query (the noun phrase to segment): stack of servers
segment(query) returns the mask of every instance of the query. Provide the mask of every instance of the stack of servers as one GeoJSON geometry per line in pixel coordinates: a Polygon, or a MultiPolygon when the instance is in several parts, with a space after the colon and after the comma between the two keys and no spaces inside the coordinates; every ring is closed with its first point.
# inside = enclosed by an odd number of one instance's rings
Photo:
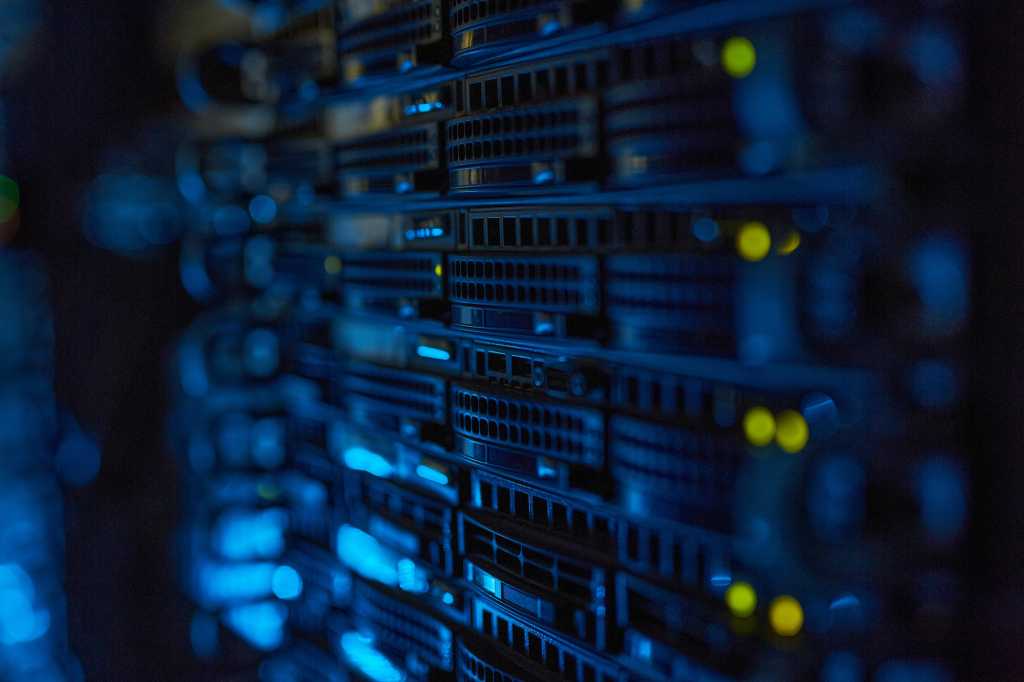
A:
{"type": "Polygon", "coordinates": [[[959,130],[964,71],[953,3],[696,1],[340,0],[335,3],[253,3],[252,33],[182,58],[182,97],[195,111],[195,139],[178,154],[179,184],[195,215],[182,250],[182,281],[210,309],[181,342],[175,367],[177,440],[188,488],[183,574],[197,607],[193,644],[219,670],[267,680],[861,680],[952,680],[958,673],[963,577],[958,555],[968,514],[961,413],[963,333],[970,307],[968,248],[958,196],[948,189],[956,154],[937,144],[959,130]]]}

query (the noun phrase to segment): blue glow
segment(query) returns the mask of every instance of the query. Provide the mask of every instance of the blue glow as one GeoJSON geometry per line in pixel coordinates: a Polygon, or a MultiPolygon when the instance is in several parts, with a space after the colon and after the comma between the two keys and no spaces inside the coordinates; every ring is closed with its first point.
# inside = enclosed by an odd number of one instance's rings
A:
{"type": "Polygon", "coordinates": [[[710,584],[716,588],[725,588],[732,584],[732,576],[728,574],[716,574],[710,577],[710,584]]]}
{"type": "Polygon", "coordinates": [[[303,588],[303,580],[296,570],[290,566],[282,565],[275,570],[272,579],[272,588],[274,595],[283,600],[291,600],[296,598],[301,595],[303,588]]]}
{"type": "Polygon", "coordinates": [[[403,558],[397,564],[398,582],[400,589],[408,592],[419,593],[425,593],[429,588],[425,574],[416,565],[411,559],[403,558]]]}
{"type": "Polygon", "coordinates": [[[537,461],[537,476],[540,478],[557,478],[557,471],[554,466],[542,458],[537,461]]]}
{"type": "Polygon", "coordinates": [[[545,184],[553,182],[555,178],[554,172],[550,170],[543,170],[535,173],[533,180],[534,184],[545,184]]]}
{"type": "Polygon", "coordinates": [[[419,345],[416,350],[418,356],[428,359],[447,361],[451,359],[451,355],[448,351],[428,346],[419,345]]]}
{"type": "Polygon", "coordinates": [[[445,592],[442,596],[442,602],[446,605],[453,605],[455,600],[453,595],[449,592],[445,592]]]}
{"type": "Polygon", "coordinates": [[[911,373],[911,388],[915,401],[921,406],[931,409],[947,409],[953,407],[958,396],[959,390],[958,380],[953,369],[948,363],[936,360],[923,360],[914,366],[911,373]]]}
{"type": "Polygon", "coordinates": [[[952,459],[945,457],[933,457],[922,465],[917,475],[916,487],[923,524],[931,540],[938,543],[950,543],[958,537],[966,523],[967,513],[966,479],[961,469],[952,459]]]}
{"type": "Polygon", "coordinates": [[[375,580],[389,586],[396,586],[399,579],[394,554],[380,545],[374,537],[352,526],[344,525],[337,532],[337,554],[344,564],[365,578],[375,580]]]}
{"type": "Polygon", "coordinates": [[[198,567],[198,584],[201,601],[208,604],[219,604],[269,596],[272,591],[272,576],[277,567],[274,563],[219,564],[206,562],[198,567]]]}
{"type": "Polygon", "coordinates": [[[343,455],[343,461],[348,468],[358,471],[364,471],[377,477],[388,478],[393,474],[393,466],[384,457],[365,448],[356,446],[346,449],[343,455]]]}
{"type": "Polygon", "coordinates": [[[402,194],[412,192],[413,186],[411,182],[404,180],[398,182],[396,188],[396,192],[402,194]]]}
{"type": "Polygon", "coordinates": [[[55,456],[55,465],[62,479],[69,484],[75,486],[83,486],[94,480],[100,469],[101,458],[100,449],[93,440],[79,430],[76,428],[62,438],[55,456]]]}
{"type": "Polygon", "coordinates": [[[193,650],[198,657],[205,658],[212,657],[216,653],[218,646],[218,625],[216,619],[210,614],[203,612],[197,612],[193,617],[190,626],[190,639],[193,650]]]}
{"type": "Polygon", "coordinates": [[[269,509],[256,512],[251,511],[231,512],[222,516],[216,526],[214,533],[214,547],[225,558],[237,560],[241,559],[268,558],[277,556],[284,550],[284,535],[288,520],[287,513],[281,509],[269,509]]]}
{"type": "Polygon", "coordinates": [[[443,473],[425,465],[420,464],[416,468],[416,472],[418,476],[428,481],[442,485],[447,485],[449,481],[448,477],[443,473]]]}
{"type": "Polygon", "coordinates": [[[17,564],[10,563],[0,565],[0,642],[8,646],[31,641],[40,638],[50,629],[50,612],[45,609],[36,609],[34,603],[36,596],[35,585],[27,573],[17,564]]]}
{"type": "Polygon", "coordinates": [[[341,638],[341,646],[347,661],[364,675],[377,682],[402,682],[405,678],[404,674],[373,646],[374,642],[373,638],[354,631],[344,633],[341,638]]]}
{"type": "Polygon", "coordinates": [[[540,28],[540,35],[544,36],[548,36],[558,31],[561,27],[560,23],[556,20],[551,20],[544,23],[540,28]]]}
{"type": "Polygon", "coordinates": [[[692,225],[692,231],[695,237],[701,241],[706,243],[715,241],[720,236],[720,226],[716,221],[710,218],[700,218],[692,225]]]}
{"type": "Polygon", "coordinates": [[[270,650],[279,646],[284,638],[284,625],[287,611],[283,605],[270,602],[264,602],[233,607],[225,611],[223,618],[226,626],[230,628],[256,648],[263,650],[270,650]]]}
{"type": "Polygon", "coordinates": [[[265,468],[274,468],[280,465],[285,457],[285,427],[281,420],[273,418],[265,418],[256,421],[252,428],[252,458],[255,464],[265,468]]]}
{"type": "Polygon", "coordinates": [[[262,224],[269,224],[276,218],[278,211],[277,203],[270,197],[266,195],[257,195],[250,200],[249,205],[249,213],[253,220],[262,224]]]}

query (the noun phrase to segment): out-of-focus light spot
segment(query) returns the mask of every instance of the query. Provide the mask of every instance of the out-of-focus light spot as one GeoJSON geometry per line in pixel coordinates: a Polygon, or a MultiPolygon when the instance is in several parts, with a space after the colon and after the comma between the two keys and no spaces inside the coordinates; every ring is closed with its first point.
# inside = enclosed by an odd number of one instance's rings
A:
{"type": "Polygon", "coordinates": [[[801,244],[801,240],[799,232],[795,230],[790,230],[783,239],[777,246],[777,252],[781,255],[788,255],[796,251],[801,244]]]}
{"type": "Polygon", "coordinates": [[[548,184],[554,181],[555,175],[553,171],[545,169],[537,172],[534,176],[533,179],[534,184],[548,184]]]}
{"type": "Polygon", "coordinates": [[[429,359],[444,361],[448,361],[451,357],[450,353],[446,350],[423,345],[419,345],[416,350],[418,356],[429,359]]]}
{"type": "Polygon", "coordinates": [[[247,372],[254,376],[261,377],[268,377],[277,369],[279,358],[279,348],[277,336],[273,332],[263,329],[256,329],[246,335],[244,343],[244,361],[247,372]]]}
{"type": "Polygon", "coordinates": [[[398,577],[398,586],[404,591],[416,593],[423,593],[430,589],[423,571],[419,570],[414,562],[411,559],[403,558],[398,561],[396,565],[398,577]]]}
{"type": "Polygon", "coordinates": [[[219,629],[216,619],[210,614],[203,612],[198,612],[193,616],[190,626],[190,639],[193,650],[199,658],[209,658],[217,653],[219,629]]]}
{"type": "Polygon", "coordinates": [[[910,388],[915,401],[923,407],[931,409],[947,409],[953,406],[958,398],[959,388],[957,377],[951,365],[945,362],[934,360],[924,360],[915,364],[911,372],[910,388]]]}
{"type": "Polygon", "coordinates": [[[232,629],[241,637],[258,649],[265,650],[275,649],[282,643],[284,636],[284,625],[286,617],[286,610],[283,605],[269,602],[248,604],[231,608],[225,611],[224,616],[225,625],[232,629]]]}
{"type": "Polygon", "coordinates": [[[262,418],[253,424],[251,435],[252,443],[252,458],[254,463],[265,468],[274,468],[283,462],[285,455],[285,430],[284,425],[280,419],[272,418],[262,418]]]}
{"type": "Polygon", "coordinates": [[[272,590],[275,596],[284,600],[292,600],[301,595],[303,588],[303,580],[296,570],[290,566],[285,565],[281,565],[274,572],[272,579],[272,590]]]}
{"type": "Polygon", "coordinates": [[[771,235],[766,225],[760,222],[748,222],[739,229],[736,239],[736,246],[739,254],[745,261],[756,262],[763,260],[769,253],[771,246],[771,235]]]}
{"type": "Polygon", "coordinates": [[[262,224],[268,224],[272,222],[277,215],[278,209],[277,204],[271,196],[261,194],[252,198],[249,203],[249,214],[255,222],[262,224]]]}
{"type": "Polygon", "coordinates": [[[449,481],[448,477],[444,473],[426,465],[421,464],[416,467],[416,474],[425,480],[441,485],[447,485],[449,481]]]}
{"type": "Polygon", "coordinates": [[[0,175],[0,222],[6,222],[14,216],[20,204],[20,189],[18,184],[12,179],[4,175],[0,175]]]}
{"type": "Polygon", "coordinates": [[[443,269],[441,264],[437,264],[434,268],[434,273],[436,277],[441,277],[443,273],[443,269]]]}
{"type": "Polygon", "coordinates": [[[342,269],[342,262],[340,258],[332,255],[325,258],[324,261],[324,269],[327,274],[332,275],[338,274],[342,269]]]}
{"type": "Polygon", "coordinates": [[[720,236],[720,226],[715,220],[706,217],[696,220],[692,227],[692,231],[695,237],[699,240],[706,243],[715,241],[720,236]]]}
{"type": "Polygon", "coordinates": [[[943,544],[950,543],[958,537],[966,522],[967,512],[966,481],[962,471],[951,459],[944,457],[933,457],[926,461],[917,472],[916,488],[922,521],[931,541],[943,544]]]}
{"type": "Polygon", "coordinates": [[[963,74],[961,59],[961,49],[950,32],[938,26],[919,27],[907,45],[907,59],[914,68],[922,82],[931,86],[946,86],[953,85],[961,79],[963,74]]]}
{"type": "Polygon", "coordinates": [[[818,537],[828,542],[841,542],[856,536],[863,523],[865,512],[864,490],[866,483],[866,474],[861,463],[849,455],[829,455],[824,458],[812,472],[808,487],[807,506],[812,527],[818,537]]]}
{"type": "Polygon", "coordinates": [[[226,558],[235,559],[268,558],[279,555],[284,547],[284,536],[288,520],[287,513],[280,509],[268,509],[261,511],[232,511],[222,516],[214,530],[214,545],[219,553],[226,558]]]}
{"type": "Polygon", "coordinates": [[[267,562],[232,564],[206,562],[197,567],[197,579],[201,601],[206,604],[221,604],[265,597],[271,594],[271,584],[273,572],[276,568],[275,564],[267,562]]]}
{"type": "Polygon", "coordinates": [[[55,465],[62,479],[67,483],[74,486],[83,486],[94,480],[100,469],[101,459],[100,449],[92,439],[76,429],[64,436],[59,444],[55,457],[55,465]]]}
{"type": "Polygon", "coordinates": [[[352,526],[344,525],[337,532],[337,554],[344,564],[363,577],[377,581],[389,586],[398,585],[398,573],[393,553],[382,547],[374,537],[352,526]]]}
{"type": "Polygon", "coordinates": [[[455,600],[453,595],[449,592],[445,592],[442,596],[442,602],[446,605],[450,605],[454,604],[455,600]]]}
{"type": "Polygon", "coordinates": [[[17,563],[0,564],[0,642],[8,646],[31,641],[43,636],[50,628],[50,613],[45,609],[37,610],[34,604],[36,593],[35,585],[30,577],[17,563]]]}
{"type": "Polygon", "coordinates": [[[795,636],[801,631],[804,620],[803,610],[799,602],[794,597],[783,595],[774,599],[769,608],[769,621],[773,630],[778,634],[786,637],[795,636]]]}
{"type": "Polygon", "coordinates": [[[749,444],[760,447],[765,446],[771,443],[776,433],[776,424],[775,419],[771,412],[766,408],[758,406],[748,410],[743,419],[743,429],[749,444]]]}
{"type": "Polygon", "coordinates": [[[375,682],[402,682],[405,678],[403,672],[397,668],[380,652],[375,648],[373,638],[358,632],[345,632],[341,638],[341,647],[347,661],[364,675],[375,682]]]}
{"type": "Polygon", "coordinates": [[[737,617],[746,618],[753,614],[756,608],[757,602],[756,592],[750,584],[745,582],[735,582],[727,590],[725,594],[725,601],[731,613],[737,617]]]}
{"type": "Polygon", "coordinates": [[[757,54],[754,44],[746,37],[735,36],[725,41],[722,48],[721,55],[722,64],[726,72],[734,78],[745,78],[753,72],[757,62],[757,54]]]}
{"type": "Polygon", "coordinates": [[[393,467],[389,461],[381,455],[365,448],[356,446],[346,449],[343,455],[343,461],[348,468],[359,471],[364,471],[378,477],[385,478],[390,477],[393,472],[393,467]]]}
{"type": "Polygon", "coordinates": [[[864,667],[859,657],[849,652],[834,652],[827,658],[822,668],[822,682],[862,682],[865,678],[864,667]]]}
{"type": "Polygon", "coordinates": [[[802,415],[794,410],[785,410],[778,415],[776,422],[776,431],[775,438],[780,448],[789,453],[798,453],[805,447],[809,439],[809,428],[802,415]]]}
{"type": "Polygon", "coordinates": [[[916,247],[910,256],[909,269],[912,281],[922,306],[923,321],[926,333],[939,334],[948,334],[958,329],[966,319],[969,306],[969,268],[965,252],[961,244],[948,237],[936,236],[926,240],[916,247]]]}

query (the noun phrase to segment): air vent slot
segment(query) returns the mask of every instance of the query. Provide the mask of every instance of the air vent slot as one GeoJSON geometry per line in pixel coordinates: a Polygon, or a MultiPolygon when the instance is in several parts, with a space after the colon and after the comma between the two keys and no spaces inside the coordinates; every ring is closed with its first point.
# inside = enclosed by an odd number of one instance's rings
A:
{"type": "Polygon", "coordinates": [[[620,491],[621,502],[631,513],[639,515],[650,514],[697,522],[719,527],[729,524],[736,478],[745,452],[736,434],[697,432],[616,415],[610,422],[610,448],[611,470],[620,491]]]}
{"type": "Polygon", "coordinates": [[[597,262],[593,257],[572,257],[496,258],[457,256],[449,258],[449,299],[454,302],[488,306],[580,314],[596,314],[598,310],[597,262]]]}
{"type": "Polygon", "coordinates": [[[735,284],[735,261],[732,257],[706,254],[680,255],[623,255],[609,257],[607,264],[607,311],[615,326],[615,335],[618,345],[641,348],[667,348],[727,356],[735,352],[734,290],[735,284]]]}
{"type": "Polygon", "coordinates": [[[565,461],[585,463],[597,467],[603,462],[603,419],[598,411],[566,406],[561,404],[530,401],[509,396],[490,394],[452,386],[452,425],[455,431],[470,438],[549,455],[565,461]]]}

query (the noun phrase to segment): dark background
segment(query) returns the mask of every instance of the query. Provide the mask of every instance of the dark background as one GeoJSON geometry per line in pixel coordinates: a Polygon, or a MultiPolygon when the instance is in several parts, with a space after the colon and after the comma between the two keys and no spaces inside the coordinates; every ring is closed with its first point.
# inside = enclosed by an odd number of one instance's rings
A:
{"type": "Polygon", "coordinates": [[[177,588],[172,544],[178,516],[175,463],[164,447],[163,414],[166,404],[163,357],[168,345],[193,315],[195,308],[180,286],[174,249],[129,259],[97,248],[81,235],[83,193],[109,160],[110,150],[134,148],[156,122],[171,120],[179,109],[173,73],[154,53],[155,2],[53,1],[43,6],[41,23],[31,36],[19,70],[5,78],[9,173],[21,186],[21,227],[12,244],[40,253],[49,272],[56,331],[56,392],[60,406],[74,413],[85,431],[95,436],[103,450],[101,470],[94,483],[66,494],[66,589],[71,644],[89,680],[207,680],[193,668],[188,629],[189,607],[177,588]]]}

